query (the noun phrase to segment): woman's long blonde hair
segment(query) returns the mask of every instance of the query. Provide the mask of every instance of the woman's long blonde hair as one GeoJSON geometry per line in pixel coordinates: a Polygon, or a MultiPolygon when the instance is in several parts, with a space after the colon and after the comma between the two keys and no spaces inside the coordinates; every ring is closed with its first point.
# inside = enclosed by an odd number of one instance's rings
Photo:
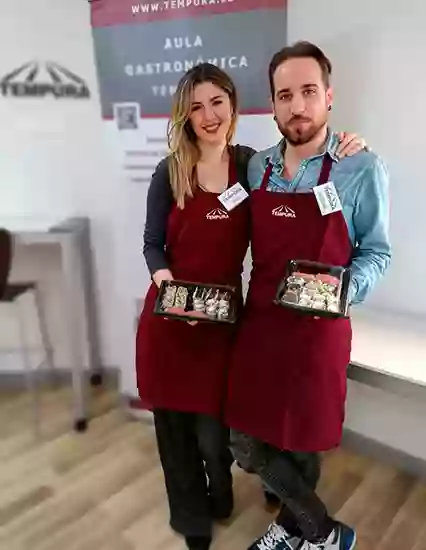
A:
{"type": "Polygon", "coordinates": [[[231,124],[227,136],[227,144],[231,142],[235,133],[238,109],[235,85],[227,74],[215,65],[208,63],[202,63],[189,70],[179,82],[174,96],[171,116],[168,129],[168,143],[170,151],[170,160],[169,165],[170,181],[174,197],[179,208],[184,208],[186,197],[194,197],[194,191],[197,185],[194,179],[194,169],[200,157],[200,153],[197,143],[197,139],[189,120],[191,110],[193,89],[199,84],[206,82],[210,82],[225,91],[229,97],[233,112],[231,124]]]}

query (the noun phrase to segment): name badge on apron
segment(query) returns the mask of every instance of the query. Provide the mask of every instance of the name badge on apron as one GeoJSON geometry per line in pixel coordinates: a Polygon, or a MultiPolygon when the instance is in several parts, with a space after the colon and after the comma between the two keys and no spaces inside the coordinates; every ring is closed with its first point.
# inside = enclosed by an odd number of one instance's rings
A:
{"type": "Polygon", "coordinates": [[[342,207],[339,196],[336,190],[335,186],[333,182],[327,182],[327,183],[314,187],[313,189],[320,211],[323,216],[328,215],[335,212],[341,211],[342,207]]]}
{"type": "Polygon", "coordinates": [[[230,211],[240,204],[249,196],[241,184],[237,182],[237,183],[232,186],[222,193],[218,198],[218,199],[226,209],[226,210],[230,211]]]}

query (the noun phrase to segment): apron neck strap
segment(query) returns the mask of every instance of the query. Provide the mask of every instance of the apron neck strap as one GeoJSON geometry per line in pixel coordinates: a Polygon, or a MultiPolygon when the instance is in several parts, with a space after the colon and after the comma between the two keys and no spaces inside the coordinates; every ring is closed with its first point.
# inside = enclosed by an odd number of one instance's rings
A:
{"type": "Polygon", "coordinates": [[[268,164],[265,170],[260,188],[260,190],[266,191],[268,186],[270,177],[272,173],[273,168],[273,164],[269,161],[268,164]]]}
{"type": "Polygon", "coordinates": [[[329,181],[329,178],[333,163],[333,159],[331,157],[328,153],[326,153],[323,160],[321,170],[317,184],[317,186],[323,185],[329,181]]]}
{"type": "Polygon", "coordinates": [[[238,182],[237,164],[236,157],[236,152],[234,147],[229,147],[228,149],[229,153],[229,157],[228,178],[228,188],[234,185],[238,182]]]}

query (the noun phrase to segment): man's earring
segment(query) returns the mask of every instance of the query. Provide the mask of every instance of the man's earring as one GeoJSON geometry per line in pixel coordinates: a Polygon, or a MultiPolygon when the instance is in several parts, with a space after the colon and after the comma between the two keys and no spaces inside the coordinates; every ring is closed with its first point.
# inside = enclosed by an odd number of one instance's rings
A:
{"type": "Polygon", "coordinates": [[[273,117],[274,121],[277,121],[277,117],[274,115],[273,117]]]}
{"type": "Polygon", "coordinates": [[[331,111],[332,110],[332,106],[330,104],[328,107],[328,111],[331,111]]]}

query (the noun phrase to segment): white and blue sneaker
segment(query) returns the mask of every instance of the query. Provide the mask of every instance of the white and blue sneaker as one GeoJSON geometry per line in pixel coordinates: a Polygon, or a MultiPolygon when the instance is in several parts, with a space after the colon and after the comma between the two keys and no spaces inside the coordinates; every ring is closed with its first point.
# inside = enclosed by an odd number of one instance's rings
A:
{"type": "Polygon", "coordinates": [[[295,550],[353,550],[356,545],[356,534],[354,530],[342,523],[339,523],[325,542],[316,544],[311,543],[307,541],[303,541],[295,550]]]}
{"type": "Polygon", "coordinates": [[[301,538],[294,537],[287,532],[284,528],[275,522],[273,522],[269,527],[268,531],[260,538],[253,543],[247,550],[295,550],[301,542],[301,538]]]}

